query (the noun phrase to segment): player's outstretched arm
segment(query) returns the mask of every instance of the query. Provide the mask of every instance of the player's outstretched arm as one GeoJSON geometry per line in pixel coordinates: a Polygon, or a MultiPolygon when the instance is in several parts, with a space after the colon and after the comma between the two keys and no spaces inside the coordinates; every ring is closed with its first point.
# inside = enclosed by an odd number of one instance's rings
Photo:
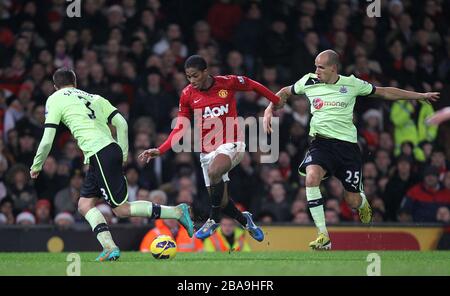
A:
{"type": "Polygon", "coordinates": [[[438,125],[447,120],[450,120],[450,107],[447,107],[438,111],[426,120],[426,123],[430,125],[438,125]]]}
{"type": "MultiPolygon", "coordinates": [[[[271,123],[272,123],[273,111],[279,109],[272,103],[270,103],[268,107],[265,109],[263,121],[263,128],[265,132],[269,134],[272,132],[272,128],[271,123]]],[[[292,86],[288,86],[283,88],[275,94],[280,98],[280,101],[283,102],[283,106],[287,100],[292,94],[291,90],[292,86]]]]}
{"type": "Polygon", "coordinates": [[[404,99],[411,100],[437,101],[440,97],[440,93],[438,92],[419,93],[417,92],[409,91],[393,87],[377,87],[375,91],[374,96],[383,98],[389,100],[400,100],[404,99]]]}
{"type": "Polygon", "coordinates": [[[43,136],[40,143],[32,165],[30,169],[30,178],[35,179],[38,177],[39,173],[42,169],[43,164],[47,157],[52,147],[54,138],[56,134],[56,127],[52,126],[46,126],[43,136]]]}

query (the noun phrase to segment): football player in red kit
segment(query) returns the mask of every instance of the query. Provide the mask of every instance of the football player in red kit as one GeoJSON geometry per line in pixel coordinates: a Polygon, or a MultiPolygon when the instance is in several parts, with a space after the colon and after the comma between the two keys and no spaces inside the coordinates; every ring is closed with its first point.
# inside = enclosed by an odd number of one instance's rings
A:
{"type": "Polygon", "coordinates": [[[200,160],[206,185],[210,196],[212,205],[209,218],[206,222],[195,234],[197,238],[204,239],[210,236],[219,225],[221,213],[235,219],[248,230],[251,236],[258,241],[262,241],[265,233],[252,221],[252,215],[248,212],[240,212],[227,194],[228,172],[242,160],[245,150],[245,146],[240,129],[235,125],[229,126],[237,116],[235,92],[240,91],[254,91],[270,100],[276,107],[280,107],[284,104],[284,100],[282,100],[263,85],[244,76],[229,75],[225,76],[213,76],[209,75],[205,59],[198,55],[192,55],[186,61],[184,67],[186,76],[190,84],[183,89],[180,100],[177,123],[167,139],[160,147],[149,149],[140,154],[139,158],[143,161],[148,161],[164,153],[181,139],[186,130],[184,127],[194,115],[194,122],[201,131],[201,149],[200,160]]]}

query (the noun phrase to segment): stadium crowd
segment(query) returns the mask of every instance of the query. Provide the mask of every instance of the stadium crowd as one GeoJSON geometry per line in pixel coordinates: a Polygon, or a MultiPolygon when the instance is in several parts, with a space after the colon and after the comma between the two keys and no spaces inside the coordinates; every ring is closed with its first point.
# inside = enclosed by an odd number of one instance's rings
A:
{"type": "MultiPolygon", "coordinates": [[[[212,75],[231,74],[244,75],[259,81],[275,92],[315,70],[314,58],[322,50],[331,48],[340,54],[342,75],[352,74],[375,85],[390,85],[418,91],[441,91],[441,101],[434,105],[402,101],[393,103],[364,97],[357,101],[354,120],[359,132],[359,143],[364,155],[363,182],[365,193],[374,210],[373,222],[435,222],[450,223],[449,125],[427,126],[424,120],[436,110],[448,104],[450,84],[450,2],[437,0],[381,0],[381,17],[369,17],[366,13],[368,2],[352,0],[268,0],[264,1],[202,0],[195,1],[161,0],[138,1],[134,0],[82,0],[81,16],[69,18],[66,13],[67,1],[61,0],[27,1],[2,0],[0,7],[0,224],[54,224],[67,226],[84,221],[77,211],[77,201],[84,174],[82,154],[67,129],[60,126],[53,150],[36,182],[30,181],[29,170],[44,129],[46,99],[54,91],[51,76],[58,67],[74,67],[80,89],[106,97],[124,115],[129,125],[130,156],[125,170],[129,188],[129,201],[146,200],[164,204],[188,203],[193,206],[195,223],[206,220],[209,201],[196,153],[169,153],[146,164],[137,161],[137,156],[145,149],[159,146],[170,132],[172,119],[177,115],[179,94],[187,84],[182,63],[191,54],[199,54],[207,59],[212,75]]],[[[304,179],[296,172],[308,145],[309,101],[299,95],[280,111],[280,153],[278,163],[266,164],[260,162],[261,153],[247,153],[241,163],[230,172],[230,195],[242,208],[252,211],[258,222],[312,223],[307,207],[304,179]]],[[[321,189],[325,199],[327,224],[360,221],[343,200],[343,187],[337,179],[331,177],[321,189]]],[[[267,100],[260,100],[254,92],[238,94],[238,111],[241,116],[262,116],[267,100]]],[[[109,223],[131,223],[142,225],[149,223],[146,218],[116,219],[107,205],[98,205],[109,223]]]]}

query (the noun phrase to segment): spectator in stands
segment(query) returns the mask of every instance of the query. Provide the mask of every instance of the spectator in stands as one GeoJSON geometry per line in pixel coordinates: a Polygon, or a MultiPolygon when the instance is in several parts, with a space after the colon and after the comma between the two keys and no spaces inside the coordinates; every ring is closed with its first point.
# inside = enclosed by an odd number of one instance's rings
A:
{"type": "Polygon", "coordinates": [[[36,224],[52,224],[51,211],[51,204],[49,200],[47,199],[40,199],[36,204],[35,210],[36,224]]]}
{"type": "MultiPolygon", "coordinates": [[[[6,143],[10,144],[9,133],[11,131],[16,132],[18,131],[14,130],[16,124],[18,120],[19,120],[24,116],[25,116],[24,106],[17,99],[13,99],[6,110],[4,117],[3,129],[4,133],[3,134],[5,138],[4,139],[6,143]]],[[[10,152],[15,153],[15,149],[10,152]]],[[[10,143],[13,144],[15,143],[10,143]]]]}
{"type": "Polygon", "coordinates": [[[271,212],[274,216],[277,222],[290,221],[290,208],[289,204],[286,190],[283,182],[274,182],[270,187],[269,195],[261,207],[263,211],[271,212]]]}
{"type": "Polygon", "coordinates": [[[450,211],[448,207],[439,207],[436,214],[436,221],[439,222],[446,224],[450,224],[450,211]]]}
{"type": "Polygon", "coordinates": [[[54,156],[49,155],[44,163],[42,172],[40,173],[40,177],[34,181],[34,185],[37,193],[38,198],[47,197],[52,201],[53,201],[58,191],[62,189],[64,186],[65,181],[64,178],[57,174],[58,165],[56,160],[54,156]]]}
{"type": "Polygon", "coordinates": [[[138,201],[139,200],[152,201],[152,197],[150,195],[150,191],[144,188],[139,188],[136,196],[138,201]]]}
{"type": "Polygon", "coordinates": [[[66,212],[71,214],[80,219],[82,218],[78,216],[78,200],[80,196],[80,190],[82,185],[83,179],[83,175],[82,171],[78,169],[74,169],[71,173],[69,184],[68,186],[60,190],[56,195],[54,200],[55,212],[56,213],[66,212]]]}
{"type": "Polygon", "coordinates": [[[447,161],[443,150],[439,149],[433,149],[435,150],[431,153],[430,162],[431,165],[436,167],[439,171],[439,181],[443,181],[445,173],[449,170],[449,166],[448,161],[447,161]]]}
{"type": "Polygon", "coordinates": [[[394,150],[394,143],[393,138],[391,134],[387,132],[382,132],[380,133],[379,142],[379,148],[386,151],[391,155],[393,154],[394,150]]]}
{"type": "Polygon", "coordinates": [[[244,55],[244,63],[249,75],[255,74],[256,59],[258,55],[264,32],[264,23],[262,17],[262,13],[260,5],[258,2],[251,1],[244,6],[245,15],[234,31],[233,44],[237,50],[238,50],[244,55]]]}
{"type": "Polygon", "coordinates": [[[135,166],[130,165],[129,167],[128,165],[125,171],[125,175],[127,180],[128,190],[128,201],[131,202],[137,200],[137,194],[139,187],[138,182],[139,178],[139,174],[135,166]]]}
{"type": "Polygon", "coordinates": [[[369,151],[374,152],[379,145],[379,134],[381,129],[382,117],[382,113],[375,109],[370,109],[363,114],[364,126],[363,130],[361,132],[364,138],[369,151]]]}
{"type": "Polygon", "coordinates": [[[418,182],[417,177],[413,174],[412,169],[412,163],[413,159],[406,156],[400,156],[397,160],[394,175],[390,179],[386,186],[385,191],[383,195],[383,199],[386,207],[386,219],[389,221],[397,221],[397,214],[404,196],[409,189],[418,182]]]}
{"type": "Polygon", "coordinates": [[[24,212],[19,213],[16,218],[16,224],[21,225],[34,225],[36,224],[36,220],[33,214],[29,213],[31,212],[24,211],[24,212]]]}
{"type": "Polygon", "coordinates": [[[311,222],[311,220],[308,213],[305,211],[301,211],[296,213],[291,221],[292,223],[299,224],[310,224],[311,222]]]}
{"type": "Polygon", "coordinates": [[[365,179],[366,178],[370,178],[377,179],[378,177],[378,172],[377,167],[375,163],[371,161],[367,161],[369,162],[364,163],[363,167],[363,171],[362,173],[365,179]]]}
{"type": "MultiPolygon", "coordinates": [[[[153,52],[159,55],[162,55],[170,46],[170,42],[174,40],[182,40],[183,38],[182,32],[179,24],[175,23],[172,23],[168,24],[166,29],[165,34],[153,47],[153,52]]],[[[183,44],[181,50],[181,57],[186,58],[188,54],[188,50],[187,46],[183,44]]]]}
{"type": "Polygon", "coordinates": [[[307,205],[306,200],[301,199],[297,199],[293,201],[290,209],[291,217],[295,217],[297,213],[302,212],[306,212],[307,208],[307,205]]]}
{"type": "MultiPolygon", "coordinates": [[[[198,20],[195,24],[193,28],[194,30],[194,36],[193,41],[189,47],[190,47],[190,52],[194,53],[201,49],[206,49],[210,44],[214,44],[215,42],[213,38],[211,36],[211,29],[207,22],[206,22],[202,20],[198,20]]],[[[212,64],[208,61],[207,60],[208,64],[212,64]]]]}
{"type": "Polygon", "coordinates": [[[230,171],[230,178],[234,181],[229,183],[229,193],[233,198],[235,202],[240,204],[246,209],[250,209],[252,203],[257,197],[255,190],[259,183],[258,182],[257,172],[252,163],[250,153],[246,152],[241,162],[234,169],[230,171]]]}
{"type": "Polygon", "coordinates": [[[439,170],[433,166],[425,167],[423,180],[421,183],[417,184],[408,190],[402,202],[401,208],[409,212],[411,215],[414,222],[436,222],[436,214],[439,204],[435,201],[437,193],[440,189],[439,180],[439,170]]]}
{"type": "Polygon", "coordinates": [[[327,224],[338,224],[340,221],[339,215],[335,210],[331,209],[326,209],[325,212],[325,220],[327,224]]]}
{"type": "Polygon", "coordinates": [[[289,38],[287,30],[287,25],[284,19],[280,18],[275,18],[271,23],[270,28],[266,34],[261,48],[262,52],[262,56],[264,64],[271,65],[276,65],[280,76],[280,80],[283,82],[287,80],[289,76],[289,72],[291,59],[291,38],[289,38]]]}
{"type": "Polygon", "coordinates": [[[339,219],[341,215],[341,211],[340,200],[333,198],[329,198],[331,199],[327,199],[325,203],[325,207],[323,208],[335,211],[338,215],[339,219]]]}
{"type": "Polygon", "coordinates": [[[251,250],[245,236],[245,231],[237,226],[235,220],[227,217],[221,217],[220,225],[213,235],[204,241],[204,252],[229,252],[238,251],[247,252],[251,250]]]}
{"type": "Polygon", "coordinates": [[[397,101],[393,103],[390,115],[390,118],[394,125],[395,151],[396,157],[401,153],[400,149],[402,142],[409,141],[414,144],[414,155],[416,160],[421,161],[425,161],[425,155],[418,145],[423,141],[434,141],[437,135],[437,127],[426,125],[425,119],[434,114],[434,111],[432,105],[420,102],[410,102],[405,100],[403,101],[397,101]]]}
{"type": "Polygon", "coordinates": [[[227,56],[226,63],[224,68],[224,72],[231,75],[247,75],[247,71],[245,67],[243,57],[241,53],[239,51],[235,50],[231,50],[228,54],[227,56]]]}
{"type": "Polygon", "coordinates": [[[67,212],[62,212],[58,214],[57,214],[54,220],[56,226],[57,226],[61,229],[67,229],[71,227],[75,222],[73,215],[67,212]]]}
{"type": "Polygon", "coordinates": [[[377,168],[378,174],[379,172],[379,177],[389,175],[390,168],[392,163],[392,160],[390,154],[385,150],[380,149],[375,152],[375,157],[374,161],[377,168]]]}
{"type": "Polygon", "coordinates": [[[161,71],[155,67],[151,67],[146,70],[147,76],[145,87],[139,90],[138,92],[131,112],[134,117],[145,116],[150,116],[154,122],[158,122],[158,126],[163,126],[170,125],[170,120],[167,116],[172,108],[177,105],[175,98],[162,89],[161,80],[161,71]]]}
{"type": "Polygon", "coordinates": [[[32,165],[36,143],[36,138],[34,138],[32,133],[30,129],[24,129],[26,130],[19,131],[19,148],[18,153],[15,157],[16,161],[29,167],[32,165]]]}
{"type": "Polygon", "coordinates": [[[0,202],[0,213],[4,215],[6,218],[6,223],[4,224],[14,224],[15,220],[15,218],[13,212],[13,205],[14,207],[13,201],[11,198],[7,197],[5,198],[3,198],[0,202]]]}
{"type": "Polygon", "coordinates": [[[13,201],[14,205],[14,213],[18,213],[27,210],[34,213],[34,208],[37,198],[35,190],[31,183],[27,168],[22,164],[15,164],[10,170],[7,177],[8,183],[9,193],[13,201]]]}

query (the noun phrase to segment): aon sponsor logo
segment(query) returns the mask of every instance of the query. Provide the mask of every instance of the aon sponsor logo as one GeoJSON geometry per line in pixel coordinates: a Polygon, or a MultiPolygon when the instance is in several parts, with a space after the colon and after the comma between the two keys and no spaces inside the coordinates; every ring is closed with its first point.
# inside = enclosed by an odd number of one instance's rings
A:
{"type": "Polygon", "coordinates": [[[229,107],[229,106],[227,103],[225,106],[215,107],[212,108],[208,107],[205,108],[203,113],[203,117],[204,119],[209,118],[218,117],[228,113],[229,107]]]}

